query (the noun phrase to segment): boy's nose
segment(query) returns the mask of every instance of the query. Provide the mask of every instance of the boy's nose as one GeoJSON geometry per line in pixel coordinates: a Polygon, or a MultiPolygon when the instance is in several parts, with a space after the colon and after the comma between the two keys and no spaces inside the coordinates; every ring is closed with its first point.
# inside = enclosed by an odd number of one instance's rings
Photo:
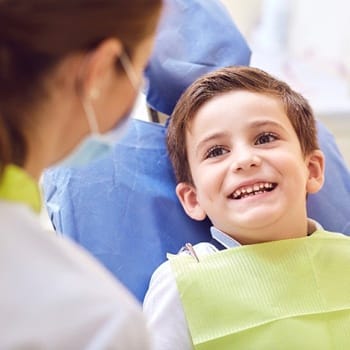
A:
{"type": "Polygon", "coordinates": [[[250,170],[248,169],[259,167],[261,164],[261,158],[255,153],[254,152],[245,150],[246,151],[240,151],[233,155],[233,160],[231,166],[232,171],[236,172],[250,170]]]}

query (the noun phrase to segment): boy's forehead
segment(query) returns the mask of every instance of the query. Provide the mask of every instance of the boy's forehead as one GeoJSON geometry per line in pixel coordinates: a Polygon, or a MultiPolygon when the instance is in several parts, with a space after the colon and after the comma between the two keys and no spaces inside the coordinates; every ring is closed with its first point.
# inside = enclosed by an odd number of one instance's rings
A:
{"type": "Polygon", "coordinates": [[[219,94],[205,101],[192,115],[187,121],[185,127],[185,135],[186,147],[192,147],[194,144],[188,145],[195,139],[195,143],[199,142],[203,138],[208,138],[215,134],[220,135],[227,134],[228,132],[261,128],[269,126],[274,126],[284,130],[290,134],[295,134],[295,130],[292,121],[287,114],[284,103],[280,97],[273,95],[260,92],[253,92],[245,90],[236,90],[219,94]]]}
{"type": "Polygon", "coordinates": [[[220,115],[225,115],[229,113],[234,114],[235,108],[243,108],[249,110],[256,107],[257,104],[261,104],[261,108],[269,108],[270,110],[274,110],[286,115],[288,118],[282,98],[276,95],[265,93],[267,92],[258,92],[242,89],[237,90],[232,90],[219,93],[216,95],[211,97],[202,103],[198,108],[186,121],[186,131],[190,133],[192,131],[194,124],[199,125],[204,118],[198,118],[198,116],[205,116],[206,121],[213,119],[214,122],[220,123],[220,115]]]}

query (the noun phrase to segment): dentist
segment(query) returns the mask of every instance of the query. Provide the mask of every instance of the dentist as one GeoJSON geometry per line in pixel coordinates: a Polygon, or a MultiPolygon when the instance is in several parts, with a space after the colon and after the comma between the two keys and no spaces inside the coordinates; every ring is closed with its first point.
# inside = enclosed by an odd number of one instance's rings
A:
{"type": "Polygon", "coordinates": [[[126,290],[100,265],[89,255],[73,243],[41,228],[38,214],[41,207],[38,180],[44,168],[63,162],[75,163],[83,158],[85,163],[111,147],[111,142],[134,104],[143,71],[152,47],[153,38],[161,8],[161,0],[136,0],[129,2],[118,0],[0,0],[0,275],[0,348],[75,349],[148,349],[148,336],[140,308],[126,290]]]}

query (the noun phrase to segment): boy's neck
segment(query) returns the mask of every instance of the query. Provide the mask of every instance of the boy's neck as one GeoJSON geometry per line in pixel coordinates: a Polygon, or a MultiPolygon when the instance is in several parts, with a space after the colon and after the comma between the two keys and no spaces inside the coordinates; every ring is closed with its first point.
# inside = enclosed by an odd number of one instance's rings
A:
{"type": "Polygon", "coordinates": [[[309,236],[313,234],[317,229],[322,229],[322,226],[317,222],[311,219],[307,218],[305,225],[305,230],[299,232],[301,233],[296,233],[290,231],[283,235],[279,234],[280,235],[271,235],[271,239],[259,240],[248,240],[250,241],[241,240],[234,234],[230,234],[226,233],[215,227],[212,227],[211,230],[212,237],[220,243],[227,248],[230,248],[239,245],[244,245],[261,243],[278,240],[284,239],[288,239],[299,238],[309,236]]]}

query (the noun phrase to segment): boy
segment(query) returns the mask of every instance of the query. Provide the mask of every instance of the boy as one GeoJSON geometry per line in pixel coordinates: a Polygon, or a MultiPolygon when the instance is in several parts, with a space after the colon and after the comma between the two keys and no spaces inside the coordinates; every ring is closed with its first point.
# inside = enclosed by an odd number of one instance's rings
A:
{"type": "Polygon", "coordinates": [[[284,83],[257,69],[248,67],[232,67],[222,69],[200,78],[188,88],[177,103],[168,130],[168,148],[178,183],[176,193],[187,214],[195,220],[203,220],[208,216],[212,223],[213,244],[201,243],[194,247],[186,245],[189,253],[173,257],[154,272],[144,304],[144,310],[154,331],[155,349],[294,349],[299,348],[338,349],[350,347],[350,240],[346,236],[327,233],[306,216],[306,194],[316,192],[323,186],[324,158],[318,146],[314,116],[306,100],[284,83]],[[339,272],[338,266],[345,266],[348,271],[339,272]]]}

